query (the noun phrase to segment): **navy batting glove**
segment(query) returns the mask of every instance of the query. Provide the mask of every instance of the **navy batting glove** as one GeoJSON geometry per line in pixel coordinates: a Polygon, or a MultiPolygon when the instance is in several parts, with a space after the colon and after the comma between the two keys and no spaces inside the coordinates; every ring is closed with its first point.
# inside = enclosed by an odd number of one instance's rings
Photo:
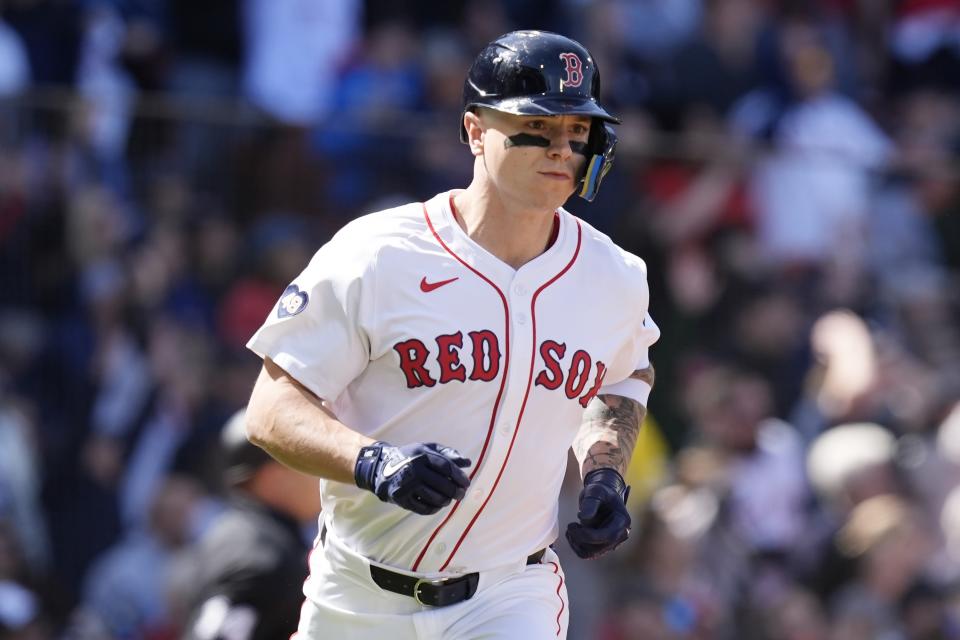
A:
{"type": "Polygon", "coordinates": [[[452,448],[434,443],[414,443],[399,447],[392,446],[384,442],[377,442],[361,449],[355,465],[355,480],[358,487],[373,492],[382,501],[392,503],[421,515],[434,514],[454,500],[462,500],[470,481],[462,469],[470,466],[471,461],[452,448]]]}
{"type": "Polygon", "coordinates": [[[614,549],[628,538],[631,524],[631,518],[626,507],[629,489],[620,473],[613,468],[600,468],[589,472],[584,478],[584,485],[579,497],[578,522],[570,523],[566,530],[566,537],[573,551],[580,557],[586,559],[596,558],[614,549]]]}

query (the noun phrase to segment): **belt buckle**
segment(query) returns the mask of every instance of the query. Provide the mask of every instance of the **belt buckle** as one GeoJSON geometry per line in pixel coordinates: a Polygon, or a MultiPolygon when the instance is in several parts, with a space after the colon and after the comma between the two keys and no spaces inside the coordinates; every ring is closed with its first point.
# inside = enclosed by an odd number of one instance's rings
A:
{"type": "Polygon", "coordinates": [[[440,587],[457,578],[443,578],[435,579],[421,578],[416,581],[413,590],[413,599],[419,604],[423,606],[434,606],[424,602],[420,598],[420,591],[423,584],[429,584],[436,587],[440,587]]]}

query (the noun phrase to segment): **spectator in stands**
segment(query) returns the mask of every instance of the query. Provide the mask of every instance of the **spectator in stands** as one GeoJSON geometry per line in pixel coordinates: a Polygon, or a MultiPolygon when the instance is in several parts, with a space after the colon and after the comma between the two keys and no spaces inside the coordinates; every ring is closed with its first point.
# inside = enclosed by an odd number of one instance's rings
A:
{"type": "Polygon", "coordinates": [[[783,90],[766,89],[747,95],[734,110],[734,124],[737,129],[757,136],[770,131],[773,150],[756,164],[752,178],[752,192],[757,212],[756,225],[761,251],[775,271],[827,272],[819,282],[842,289],[832,296],[837,304],[851,299],[859,282],[864,250],[864,225],[868,210],[868,197],[873,171],[879,170],[890,158],[891,146],[887,137],[860,106],[836,90],[835,63],[822,31],[808,18],[780,24],[776,53],[783,66],[783,90]]]}

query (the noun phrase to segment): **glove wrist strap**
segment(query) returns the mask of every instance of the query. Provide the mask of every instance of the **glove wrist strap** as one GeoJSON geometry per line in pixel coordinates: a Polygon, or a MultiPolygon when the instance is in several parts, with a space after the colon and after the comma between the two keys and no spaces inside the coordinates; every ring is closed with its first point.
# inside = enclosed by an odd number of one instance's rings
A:
{"type": "Polygon", "coordinates": [[[379,441],[361,448],[355,463],[354,474],[355,483],[359,488],[371,491],[375,488],[374,482],[376,477],[376,470],[380,460],[383,448],[385,443],[379,441]]]}
{"type": "Polygon", "coordinates": [[[615,490],[626,503],[628,488],[622,475],[615,469],[608,467],[593,469],[585,475],[583,483],[585,487],[590,484],[603,484],[615,490]]]}

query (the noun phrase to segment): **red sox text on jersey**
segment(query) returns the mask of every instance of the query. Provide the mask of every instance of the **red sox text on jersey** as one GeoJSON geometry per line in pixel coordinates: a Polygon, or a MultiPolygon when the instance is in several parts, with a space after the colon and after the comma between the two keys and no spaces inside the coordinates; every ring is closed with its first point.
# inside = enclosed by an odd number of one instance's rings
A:
{"type": "MultiPolygon", "coordinates": [[[[422,340],[413,338],[398,342],[393,347],[399,356],[401,369],[404,374],[408,388],[426,387],[458,381],[472,380],[489,382],[495,379],[500,371],[501,353],[496,333],[489,330],[467,331],[466,349],[463,331],[437,336],[434,340],[436,348],[431,350],[422,340]],[[428,369],[428,361],[437,365],[440,375],[435,378],[428,369]],[[468,349],[471,362],[469,368],[460,358],[468,349]]],[[[606,371],[606,365],[581,348],[574,351],[567,365],[561,364],[568,350],[566,344],[547,339],[540,343],[538,350],[544,364],[535,377],[535,384],[550,390],[562,389],[569,399],[578,398],[584,409],[601,388],[606,371]]]]}

